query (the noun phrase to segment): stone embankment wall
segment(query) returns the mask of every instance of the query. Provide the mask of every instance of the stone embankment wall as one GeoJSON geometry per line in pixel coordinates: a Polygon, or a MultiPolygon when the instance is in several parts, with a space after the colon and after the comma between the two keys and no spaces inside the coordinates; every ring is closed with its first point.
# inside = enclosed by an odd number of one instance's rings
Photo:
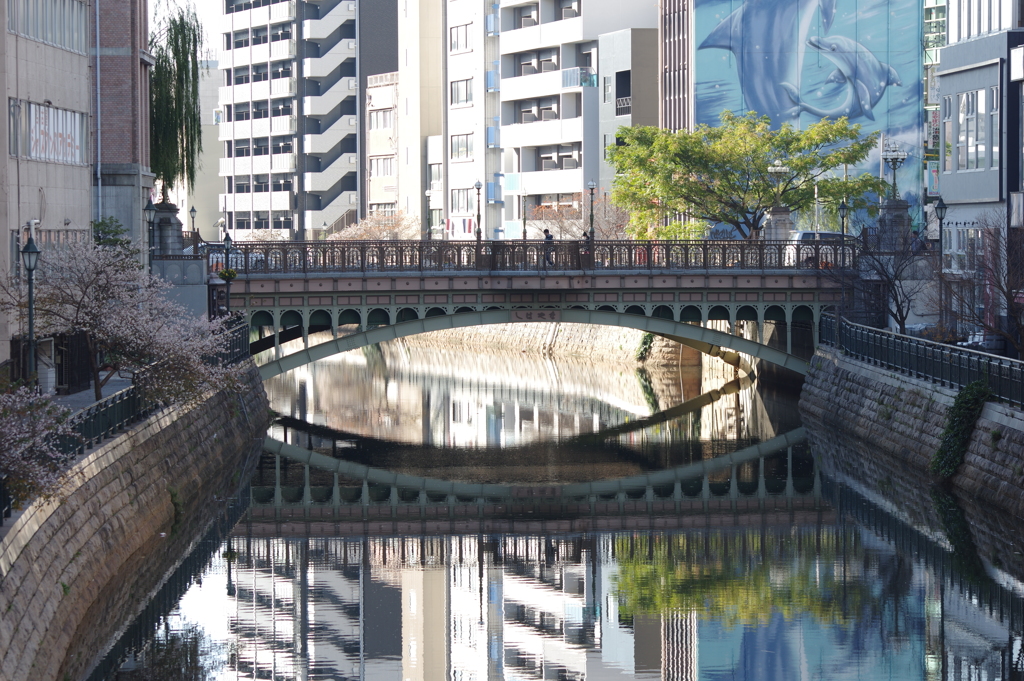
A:
{"type": "Polygon", "coordinates": [[[216,494],[231,494],[238,485],[242,469],[269,424],[267,398],[254,363],[245,369],[243,389],[236,393],[219,392],[190,410],[169,409],[142,423],[86,456],[74,467],[72,483],[63,500],[37,501],[28,508],[0,543],[0,680],[80,678],[117,631],[129,621],[165,575],[167,559],[179,561],[195,533],[189,534],[216,494]]]}
{"type": "MultiPolygon", "coordinates": [[[[898,479],[901,470],[912,468],[915,476],[927,471],[933,454],[937,451],[946,422],[946,413],[959,392],[842,356],[831,349],[821,347],[814,357],[800,399],[801,416],[812,437],[821,438],[823,445],[829,446],[846,441],[887,455],[893,461],[888,475],[898,479]]],[[[958,493],[1024,519],[1024,412],[989,401],[977,422],[964,461],[950,483],[958,493]]],[[[871,477],[862,472],[857,477],[871,477]]],[[[855,468],[859,462],[849,462],[855,468]]]]}
{"type": "MultiPolygon", "coordinates": [[[[426,345],[432,347],[474,348],[548,354],[558,356],[575,356],[598,362],[624,362],[637,363],[636,354],[645,333],[639,330],[587,324],[549,323],[517,323],[444,330],[403,339],[411,345],[426,345]]],[[[674,365],[679,363],[679,344],[656,336],[644,363],[674,365]]]]}

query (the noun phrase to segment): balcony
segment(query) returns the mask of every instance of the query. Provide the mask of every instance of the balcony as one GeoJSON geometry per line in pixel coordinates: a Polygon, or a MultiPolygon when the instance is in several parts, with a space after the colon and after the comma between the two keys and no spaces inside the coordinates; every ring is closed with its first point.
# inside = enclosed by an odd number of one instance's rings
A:
{"type": "Polygon", "coordinates": [[[289,153],[269,155],[270,161],[269,171],[275,173],[294,172],[296,168],[296,156],[294,152],[289,153]]]}
{"type": "Polygon", "coordinates": [[[506,148],[529,147],[557,144],[563,144],[574,141],[583,141],[583,116],[567,119],[540,121],[530,123],[501,126],[501,145],[506,148]]]}
{"type": "Polygon", "coordinates": [[[287,116],[278,116],[270,118],[270,134],[276,135],[293,134],[296,132],[296,115],[289,115],[287,116]]]}
{"type": "Polygon", "coordinates": [[[290,96],[294,96],[296,91],[296,84],[295,77],[276,78],[269,81],[270,85],[269,90],[269,95],[275,97],[290,96]]]}
{"type": "Polygon", "coordinates": [[[624,97],[615,99],[615,116],[624,116],[631,115],[631,97],[624,97]]]}
{"type": "Polygon", "coordinates": [[[294,39],[276,41],[269,44],[269,60],[277,60],[293,58],[296,56],[296,43],[294,39]]]}
{"type": "Polygon", "coordinates": [[[580,42],[584,40],[584,17],[579,17],[542,23],[538,25],[526,26],[503,32],[501,36],[500,50],[503,55],[535,50],[554,45],[580,42]]]}
{"type": "Polygon", "coordinates": [[[582,169],[556,169],[544,171],[524,172],[520,174],[521,191],[526,194],[575,193],[582,192],[584,188],[583,173],[582,169]]]}
{"type": "Polygon", "coordinates": [[[561,70],[562,88],[565,89],[579,87],[597,87],[597,75],[593,68],[587,67],[574,67],[561,70]]]}

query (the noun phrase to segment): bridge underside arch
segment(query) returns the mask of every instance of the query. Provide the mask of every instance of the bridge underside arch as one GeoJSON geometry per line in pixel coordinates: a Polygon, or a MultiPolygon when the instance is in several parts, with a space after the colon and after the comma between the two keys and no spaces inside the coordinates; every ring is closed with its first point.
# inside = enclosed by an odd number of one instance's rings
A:
{"type": "MultiPolygon", "coordinates": [[[[808,362],[785,352],[742,337],[689,323],[614,311],[565,309],[551,314],[552,321],[631,328],[665,337],[711,355],[725,357],[729,354],[722,349],[746,354],[805,375],[808,369],[808,362]]],[[[266,379],[318,360],[343,352],[386,341],[419,334],[448,329],[487,325],[513,323],[513,310],[488,310],[432,317],[428,311],[426,318],[401,322],[393,325],[381,326],[313,346],[264,364],[260,368],[262,378],[266,379]]],[[[544,321],[535,317],[532,321],[544,321]]]]}

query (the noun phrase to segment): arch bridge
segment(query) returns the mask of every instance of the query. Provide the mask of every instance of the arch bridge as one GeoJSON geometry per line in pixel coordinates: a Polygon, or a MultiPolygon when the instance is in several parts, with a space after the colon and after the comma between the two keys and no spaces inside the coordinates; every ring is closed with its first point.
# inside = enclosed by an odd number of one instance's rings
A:
{"type": "MultiPolygon", "coordinates": [[[[279,359],[265,367],[265,377],[330,354],[381,341],[441,329],[514,322],[568,322],[630,327],[664,336],[713,354],[743,353],[804,373],[807,360],[794,355],[794,329],[802,329],[796,344],[806,358],[816,344],[819,315],[844,299],[844,277],[856,275],[856,247],[846,240],[799,245],[789,241],[669,242],[656,241],[530,242],[335,241],[331,242],[250,242],[232,247],[226,263],[239,273],[231,292],[231,309],[243,310],[260,337],[253,344],[253,352],[274,348],[279,359]],[[280,343],[301,337],[305,342],[304,357],[281,358],[280,343]],[[315,349],[307,346],[310,332],[331,331],[336,339],[315,349]],[[337,335],[354,327],[359,333],[340,340],[337,335]]],[[[225,266],[223,252],[209,254],[212,269],[225,266]]]]}

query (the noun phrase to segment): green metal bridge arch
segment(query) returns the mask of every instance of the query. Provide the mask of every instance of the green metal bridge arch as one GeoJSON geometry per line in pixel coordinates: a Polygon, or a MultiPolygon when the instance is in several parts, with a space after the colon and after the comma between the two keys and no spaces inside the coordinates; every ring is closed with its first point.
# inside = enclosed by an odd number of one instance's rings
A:
{"type": "Polygon", "coordinates": [[[683,321],[679,322],[664,318],[643,316],[635,313],[600,310],[573,309],[547,310],[542,308],[530,310],[530,319],[519,319],[517,313],[525,311],[495,309],[483,311],[468,311],[424,317],[373,328],[312,346],[268,362],[260,366],[261,377],[265,380],[302,366],[340,353],[391,340],[440,330],[526,321],[530,322],[549,321],[567,323],[590,324],[637,329],[667,338],[734,364],[740,362],[738,352],[806,375],[809,366],[806,360],[755,341],[683,321]]]}

